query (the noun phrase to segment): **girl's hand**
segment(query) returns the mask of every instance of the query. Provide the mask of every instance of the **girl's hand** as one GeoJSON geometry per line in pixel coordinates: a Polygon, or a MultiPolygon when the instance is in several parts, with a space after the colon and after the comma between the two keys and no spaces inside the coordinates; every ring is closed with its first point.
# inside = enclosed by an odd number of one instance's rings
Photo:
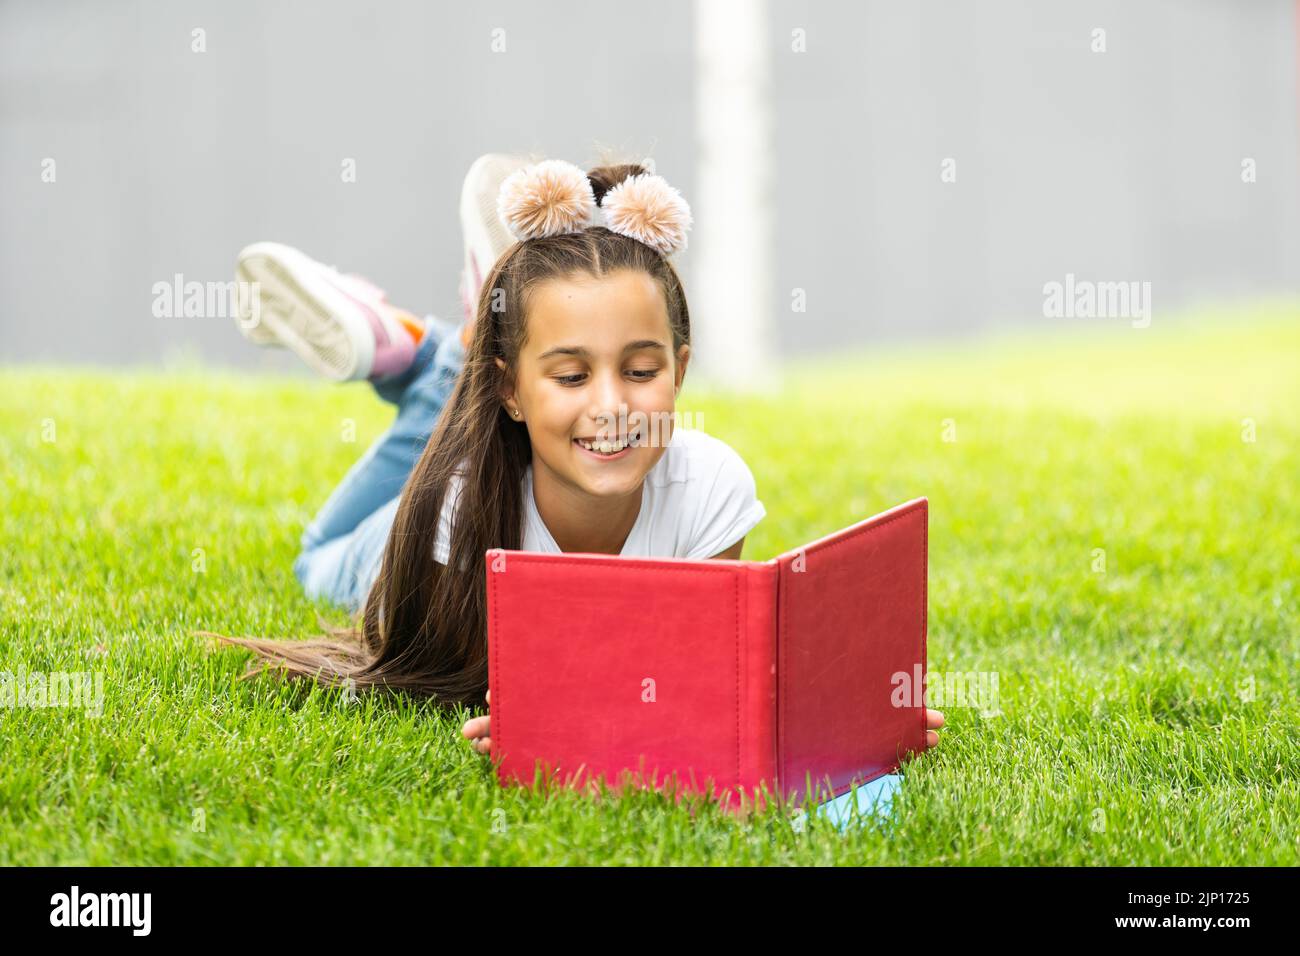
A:
{"type": "MultiPolygon", "coordinates": [[[[461,734],[472,741],[472,745],[476,752],[486,755],[490,750],[490,738],[489,733],[490,715],[471,719],[465,723],[461,734]]],[[[939,741],[938,728],[944,727],[945,719],[943,713],[932,709],[926,709],[926,748],[938,746],[939,741]]],[[[490,690],[485,698],[490,707],[490,690]]]]}
{"type": "MultiPolygon", "coordinates": [[[[463,736],[471,740],[474,750],[481,754],[489,754],[490,746],[489,728],[490,716],[484,716],[470,719],[466,722],[462,730],[463,736]]],[[[490,708],[490,691],[488,691],[485,698],[490,708]]]]}
{"type": "Polygon", "coordinates": [[[939,742],[939,736],[936,729],[943,726],[945,721],[944,716],[940,711],[930,709],[926,709],[926,744],[927,748],[937,746],[939,742]]]}

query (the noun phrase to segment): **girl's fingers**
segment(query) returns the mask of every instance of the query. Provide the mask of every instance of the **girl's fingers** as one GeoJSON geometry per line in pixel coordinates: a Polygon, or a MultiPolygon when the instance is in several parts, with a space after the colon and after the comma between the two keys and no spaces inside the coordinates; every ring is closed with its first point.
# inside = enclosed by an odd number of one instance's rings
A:
{"type": "Polygon", "coordinates": [[[929,729],[936,729],[944,726],[945,720],[944,715],[939,711],[931,709],[927,709],[926,714],[926,727],[929,729]]]}
{"type": "Polygon", "coordinates": [[[473,718],[466,722],[462,730],[463,736],[467,738],[479,738],[489,733],[490,717],[486,716],[483,717],[473,718]]]}
{"type": "Polygon", "coordinates": [[[485,701],[490,705],[490,690],[486,692],[485,697],[485,701]]]}
{"type": "Polygon", "coordinates": [[[938,745],[939,739],[938,734],[932,730],[927,730],[926,735],[927,747],[934,747],[938,745]]]}
{"type": "Polygon", "coordinates": [[[490,737],[484,736],[473,741],[472,745],[476,752],[482,754],[486,754],[490,753],[490,737]]]}

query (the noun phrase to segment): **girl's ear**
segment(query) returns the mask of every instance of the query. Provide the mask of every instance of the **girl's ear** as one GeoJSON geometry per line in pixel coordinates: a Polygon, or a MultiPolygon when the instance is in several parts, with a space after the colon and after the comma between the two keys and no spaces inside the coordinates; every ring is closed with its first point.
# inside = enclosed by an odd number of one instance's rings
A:
{"type": "Polygon", "coordinates": [[[510,406],[513,399],[514,384],[507,365],[500,357],[493,357],[498,368],[504,373],[500,387],[499,397],[509,414],[510,412],[510,406]]]}
{"type": "Polygon", "coordinates": [[[679,391],[682,385],[690,355],[690,345],[684,344],[676,352],[675,391],[679,391]]]}

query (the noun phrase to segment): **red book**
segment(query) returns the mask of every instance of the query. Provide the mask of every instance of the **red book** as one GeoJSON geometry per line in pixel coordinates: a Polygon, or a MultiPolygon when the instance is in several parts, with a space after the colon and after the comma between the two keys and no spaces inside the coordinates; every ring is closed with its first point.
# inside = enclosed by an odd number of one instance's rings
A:
{"type": "Polygon", "coordinates": [[[926,668],[928,500],[919,497],[768,561],[629,558],[585,553],[548,554],[500,549],[486,551],[487,572],[491,757],[502,784],[560,783],[572,787],[602,779],[614,791],[626,784],[676,788],[675,794],[709,792],[727,809],[762,803],[764,790],[800,803],[807,794],[818,803],[897,769],[906,754],[925,750],[924,676],[926,668]]]}

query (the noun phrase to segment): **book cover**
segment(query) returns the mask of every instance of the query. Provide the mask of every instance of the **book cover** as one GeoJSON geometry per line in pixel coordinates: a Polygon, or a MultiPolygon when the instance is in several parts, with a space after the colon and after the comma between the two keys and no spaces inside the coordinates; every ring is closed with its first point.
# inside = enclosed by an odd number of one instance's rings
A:
{"type": "Polygon", "coordinates": [[[709,792],[729,810],[779,794],[784,800],[827,799],[897,769],[906,753],[924,750],[928,501],[920,497],[767,561],[640,558],[593,554],[552,554],[496,549],[487,552],[492,759],[502,784],[583,786],[601,780],[615,791],[625,785],[665,787],[683,793],[709,792]]]}

